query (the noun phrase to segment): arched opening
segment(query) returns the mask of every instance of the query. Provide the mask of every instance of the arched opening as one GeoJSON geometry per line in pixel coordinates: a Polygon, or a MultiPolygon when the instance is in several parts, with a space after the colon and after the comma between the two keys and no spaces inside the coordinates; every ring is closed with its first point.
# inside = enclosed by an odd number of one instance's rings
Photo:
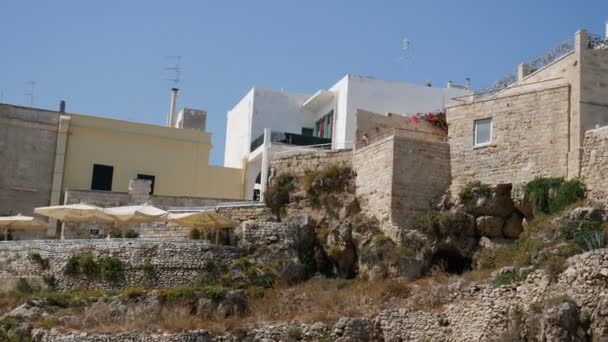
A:
{"type": "Polygon", "coordinates": [[[455,249],[451,248],[439,248],[433,255],[431,259],[431,268],[436,267],[440,267],[446,272],[452,274],[461,274],[466,271],[471,269],[472,262],[471,258],[463,256],[455,249]]]}

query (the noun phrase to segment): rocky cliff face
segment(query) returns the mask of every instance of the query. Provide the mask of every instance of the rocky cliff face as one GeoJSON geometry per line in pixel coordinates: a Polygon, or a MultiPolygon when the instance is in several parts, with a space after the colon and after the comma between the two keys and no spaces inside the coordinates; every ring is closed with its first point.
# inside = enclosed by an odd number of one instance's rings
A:
{"type": "MultiPolygon", "coordinates": [[[[235,333],[212,333],[208,331],[192,331],[185,333],[135,333],[105,334],[36,329],[31,330],[32,341],[45,342],[86,341],[205,341],[416,341],[602,341],[608,338],[608,291],[608,248],[578,255],[568,259],[568,268],[553,282],[547,273],[541,270],[530,273],[522,281],[503,286],[468,281],[455,277],[412,290],[410,301],[402,306],[388,309],[370,317],[345,317],[332,324],[319,322],[308,324],[289,322],[251,325],[235,333]],[[434,308],[429,307],[415,307],[418,295],[437,296],[441,305],[434,308]]],[[[33,309],[31,305],[15,311],[12,315],[28,316],[30,312],[40,315],[41,308],[33,309]]],[[[149,303],[146,310],[152,310],[154,305],[149,303]]]]}

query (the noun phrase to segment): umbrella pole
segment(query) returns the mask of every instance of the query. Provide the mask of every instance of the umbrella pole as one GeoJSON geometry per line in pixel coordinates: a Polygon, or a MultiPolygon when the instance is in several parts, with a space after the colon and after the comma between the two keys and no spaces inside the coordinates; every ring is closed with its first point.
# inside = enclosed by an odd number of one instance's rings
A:
{"type": "Polygon", "coordinates": [[[65,240],[65,222],[63,221],[59,221],[61,222],[60,225],[60,240],[65,240]]]}

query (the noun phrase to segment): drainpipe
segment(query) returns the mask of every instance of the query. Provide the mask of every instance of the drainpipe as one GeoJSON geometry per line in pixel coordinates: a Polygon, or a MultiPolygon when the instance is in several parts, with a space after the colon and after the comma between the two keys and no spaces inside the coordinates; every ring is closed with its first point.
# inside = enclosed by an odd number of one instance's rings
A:
{"type": "Polygon", "coordinates": [[[271,131],[269,128],[264,128],[264,138],[262,154],[261,178],[260,201],[263,202],[264,200],[264,194],[267,188],[268,184],[268,176],[270,157],[271,131]]]}
{"type": "MultiPolygon", "coordinates": [[[[68,141],[68,133],[70,122],[70,115],[60,115],[58,124],[56,145],[54,163],[54,168],[51,186],[50,206],[59,205],[60,203],[63,187],[63,180],[65,164],[65,160],[68,141]]],[[[54,235],[59,238],[63,239],[63,222],[59,234],[55,231],[48,231],[46,235],[54,235]]],[[[64,114],[65,112],[66,102],[62,100],[59,107],[59,113],[64,114]]],[[[56,220],[49,220],[49,224],[52,228],[57,225],[56,220]]]]}

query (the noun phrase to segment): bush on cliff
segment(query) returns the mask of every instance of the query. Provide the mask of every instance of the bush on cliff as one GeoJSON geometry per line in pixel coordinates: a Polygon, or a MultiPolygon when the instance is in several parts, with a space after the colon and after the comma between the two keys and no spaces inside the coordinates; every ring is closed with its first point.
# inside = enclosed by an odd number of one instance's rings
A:
{"type": "Polygon", "coordinates": [[[492,196],[492,189],[489,185],[483,184],[479,181],[473,181],[465,184],[458,195],[461,202],[467,202],[475,198],[480,197],[488,197],[492,196]]]}
{"type": "Polygon", "coordinates": [[[562,178],[537,178],[527,184],[525,190],[527,199],[529,198],[533,206],[534,214],[551,214],[558,213],[569,205],[585,197],[585,188],[583,183],[579,179],[574,179],[566,181],[562,178]]]}
{"type": "Polygon", "coordinates": [[[270,208],[280,221],[282,212],[285,206],[289,203],[290,193],[296,189],[295,178],[292,174],[286,173],[281,173],[272,182],[272,183],[264,193],[264,203],[270,208]]]}
{"type": "Polygon", "coordinates": [[[302,179],[302,189],[306,192],[312,205],[316,205],[323,204],[326,195],[332,193],[351,192],[356,174],[352,167],[345,163],[334,163],[336,164],[331,164],[321,169],[311,170],[306,171],[302,179]]]}

